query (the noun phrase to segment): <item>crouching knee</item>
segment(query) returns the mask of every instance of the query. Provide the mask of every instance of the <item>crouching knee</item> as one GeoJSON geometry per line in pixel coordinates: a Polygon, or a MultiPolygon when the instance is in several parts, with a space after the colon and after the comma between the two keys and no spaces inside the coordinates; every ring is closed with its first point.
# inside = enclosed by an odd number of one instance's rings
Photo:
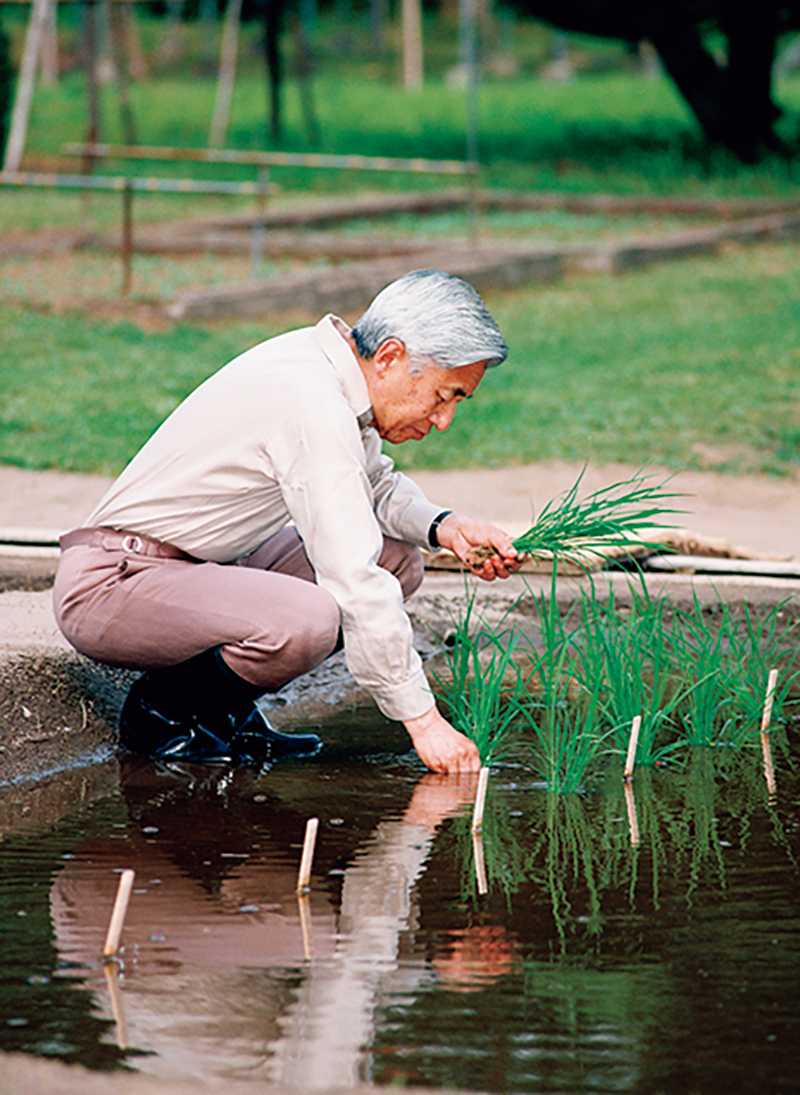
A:
{"type": "Polygon", "coordinates": [[[222,647],[225,659],[232,669],[251,683],[259,686],[266,691],[275,691],[296,678],[314,669],[336,649],[340,628],[340,613],[337,603],[329,593],[310,583],[298,582],[291,608],[270,621],[270,627],[245,639],[222,647]]]}

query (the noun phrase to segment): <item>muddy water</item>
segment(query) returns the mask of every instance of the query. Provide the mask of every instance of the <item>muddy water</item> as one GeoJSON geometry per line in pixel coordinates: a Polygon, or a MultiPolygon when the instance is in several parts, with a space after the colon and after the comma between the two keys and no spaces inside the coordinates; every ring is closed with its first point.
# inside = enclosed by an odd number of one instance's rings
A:
{"type": "Polygon", "coordinates": [[[325,727],[326,749],[311,762],[287,763],[261,775],[117,759],[84,773],[81,792],[57,784],[0,794],[0,1049],[62,1058],[98,1069],[132,1068],[155,1076],[257,1078],[313,1088],[361,1081],[507,1092],[800,1092],[800,838],[799,777],[781,760],[777,803],[768,803],[757,753],[695,752],[684,767],[636,774],[633,798],[626,798],[616,771],[578,795],[552,797],[533,780],[519,755],[494,768],[482,841],[488,894],[478,893],[469,813],[474,787],[425,775],[395,730],[342,718],[325,727]],[[99,962],[119,870],[137,870],[119,965],[107,969],[99,962]],[[321,819],[309,903],[297,903],[295,883],[305,819],[321,819]]]}

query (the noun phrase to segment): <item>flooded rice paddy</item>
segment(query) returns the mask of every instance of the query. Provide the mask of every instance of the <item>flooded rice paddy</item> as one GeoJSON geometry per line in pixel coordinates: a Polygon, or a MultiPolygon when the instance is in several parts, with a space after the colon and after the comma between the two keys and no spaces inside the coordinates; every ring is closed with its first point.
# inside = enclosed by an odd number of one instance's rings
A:
{"type": "Polygon", "coordinates": [[[426,775],[398,731],[379,719],[342,715],[322,728],[327,747],[312,761],[285,763],[264,774],[114,758],[31,787],[0,788],[0,1050],[52,1057],[101,1070],[129,1069],[160,1077],[248,1078],[321,1089],[361,1082],[505,1092],[787,1093],[800,1091],[800,779],[790,753],[778,753],[778,799],[768,800],[758,749],[694,749],[682,765],[637,771],[629,797],[615,768],[579,794],[550,795],[517,754],[492,769],[482,840],[488,893],[479,893],[470,823],[475,783],[426,775]],[[120,872],[137,871],[118,963],[105,967],[100,957],[120,872]],[[295,886],[305,822],[312,815],[321,819],[310,896],[298,902],[295,886]]]}

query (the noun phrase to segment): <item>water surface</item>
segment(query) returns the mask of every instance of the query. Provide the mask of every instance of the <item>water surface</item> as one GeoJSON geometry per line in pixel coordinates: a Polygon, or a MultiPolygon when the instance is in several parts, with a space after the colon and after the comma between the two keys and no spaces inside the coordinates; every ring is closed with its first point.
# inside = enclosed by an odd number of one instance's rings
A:
{"type": "Polygon", "coordinates": [[[0,803],[0,1048],[79,1062],[93,1069],[133,1069],[161,1077],[259,1078],[311,1088],[363,1081],[506,1092],[757,1093],[800,1092],[800,913],[798,777],[785,756],[779,763],[779,798],[768,801],[757,751],[696,750],[682,767],[638,772],[627,800],[616,770],[581,794],[554,796],[535,783],[522,758],[513,757],[492,772],[483,837],[488,893],[479,893],[469,819],[475,784],[426,776],[397,731],[381,721],[364,724],[348,715],[325,727],[327,746],[312,762],[285,763],[262,775],[119,758],[97,769],[74,804],[49,781],[60,808],[45,810],[46,789],[9,788],[0,803]],[[119,964],[109,969],[99,960],[120,869],[137,870],[119,964]],[[299,904],[294,888],[305,822],[312,814],[321,820],[309,900],[299,904]]]}

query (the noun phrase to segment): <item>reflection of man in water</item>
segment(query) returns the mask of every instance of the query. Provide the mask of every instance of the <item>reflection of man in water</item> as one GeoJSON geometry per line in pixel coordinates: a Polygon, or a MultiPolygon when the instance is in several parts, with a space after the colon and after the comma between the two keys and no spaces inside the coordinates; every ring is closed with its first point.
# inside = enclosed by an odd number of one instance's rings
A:
{"type": "Polygon", "coordinates": [[[189,760],[234,760],[258,764],[282,754],[313,752],[320,742],[312,736],[284,735],[271,729],[254,700],[312,669],[343,643],[349,668],[387,717],[403,722],[424,764],[439,772],[475,771],[479,766],[478,749],[439,714],[416,652],[403,602],[422,582],[421,548],[447,547],[463,560],[473,545],[490,544],[496,553],[476,571],[484,580],[507,576],[517,563],[509,535],[491,525],[436,506],[381,453],[381,439],[398,444],[449,428],[459,402],[474,395],[488,367],[503,363],[508,347],[476,291],[458,279],[431,270],[412,273],[384,289],[352,330],[334,316],[254,347],[212,376],[182,403],[131,462],[87,521],[88,525],[65,535],[53,599],[59,625],[76,648],[100,662],[147,671],[134,685],[123,709],[120,728],[123,745],[152,756],[189,760]]]}
{"type": "MultiPolygon", "coordinates": [[[[325,826],[312,893],[313,962],[306,963],[294,889],[298,859],[285,834],[301,835],[302,820],[275,802],[254,804],[241,785],[219,795],[214,786],[180,788],[169,775],[154,780],[148,768],[128,768],[124,784],[133,835],[123,844],[104,836],[76,849],[52,885],[52,912],[61,958],[91,967],[105,994],[97,964],[114,895],[121,848],[138,873],[124,932],[122,1003],[132,1048],[154,1053],[131,1062],[144,1071],[162,1076],[258,1074],[295,1086],[345,1086],[357,1081],[373,1036],[376,1009],[386,992],[413,991],[433,975],[420,963],[397,963],[401,935],[413,929],[413,891],[431,848],[437,824],[474,797],[475,784],[428,775],[417,784],[402,817],[383,820],[345,868],[339,912],[335,913],[321,882],[332,859],[323,859],[334,832],[341,842],[346,832],[325,826]],[[179,827],[170,835],[170,819],[179,827]]],[[[455,973],[443,958],[442,975],[455,973]]]]}

